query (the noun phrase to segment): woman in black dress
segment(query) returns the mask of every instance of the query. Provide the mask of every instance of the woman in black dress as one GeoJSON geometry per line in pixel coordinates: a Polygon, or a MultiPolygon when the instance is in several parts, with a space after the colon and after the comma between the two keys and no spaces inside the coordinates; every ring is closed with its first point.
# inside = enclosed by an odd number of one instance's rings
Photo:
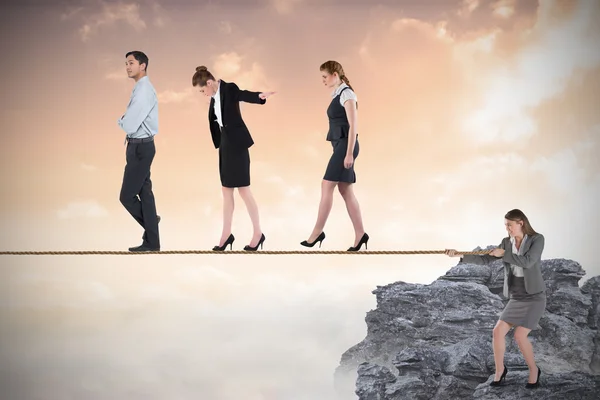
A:
{"type": "Polygon", "coordinates": [[[266,99],[275,92],[252,92],[240,89],[236,84],[218,80],[203,66],[197,67],[192,79],[192,86],[199,87],[201,92],[211,97],[211,101],[208,115],[211,134],[214,146],[219,149],[219,170],[223,196],[223,229],[219,245],[212,247],[216,251],[224,251],[228,244],[232,249],[232,244],[235,239],[231,231],[234,208],[234,188],[238,188],[239,193],[244,201],[253,225],[253,236],[250,244],[243,248],[248,251],[256,251],[260,245],[262,247],[265,237],[260,227],[258,207],[250,189],[250,164],[249,149],[254,143],[252,138],[242,118],[239,105],[240,101],[257,104],[265,104],[266,99]]]}
{"type": "Polygon", "coordinates": [[[333,89],[332,100],[327,110],[329,121],[329,129],[326,140],[332,143],[333,152],[326,169],[322,183],[321,196],[317,220],[313,230],[308,239],[300,243],[304,246],[312,248],[317,241],[320,246],[325,237],[324,228],[332,207],[333,193],[336,186],[345,202],[347,210],[353,225],[355,233],[354,245],[350,247],[347,251],[358,251],[364,243],[366,248],[369,236],[365,233],[359,204],[353,191],[353,185],[356,181],[356,175],[354,169],[354,162],[359,153],[359,147],[357,129],[357,98],[346,76],[340,63],[333,61],[327,61],[320,66],[324,85],[333,89]]]}

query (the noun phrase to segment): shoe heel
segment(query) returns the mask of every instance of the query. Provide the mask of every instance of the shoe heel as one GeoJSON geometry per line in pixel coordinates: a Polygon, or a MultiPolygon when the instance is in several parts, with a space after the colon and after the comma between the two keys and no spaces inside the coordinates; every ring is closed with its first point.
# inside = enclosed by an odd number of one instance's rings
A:
{"type": "Polygon", "coordinates": [[[349,250],[346,251],[359,251],[361,248],[364,243],[365,245],[365,249],[368,249],[367,244],[367,243],[369,239],[369,235],[366,233],[364,233],[356,247],[353,246],[347,249],[349,250]]]}
{"type": "Polygon", "coordinates": [[[528,389],[537,388],[539,385],[539,379],[541,374],[541,370],[536,366],[538,369],[538,373],[537,378],[535,383],[532,383],[534,384],[528,382],[525,387],[528,389]]]}
{"type": "Polygon", "coordinates": [[[322,243],[325,238],[326,237],[324,232],[321,232],[317,238],[312,242],[309,242],[305,240],[300,243],[303,246],[312,248],[318,241],[319,245],[319,249],[320,248],[322,243]]]}
{"type": "Polygon", "coordinates": [[[229,236],[223,245],[224,246],[220,246],[218,245],[214,246],[212,250],[215,251],[225,251],[228,245],[229,245],[231,251],[232,249],[232,245],[235,240],[235,238],[232,233],[229,236]]]}
{"type": "Polygon", "coordinates": [[[266,239],[264,234],[262,234],[260,239],[256,246],[254,247],[252,247],[248,245],[247,244],[244,248],[245,251],[257,251],[260,245],[261,250],[263,248],[263,244],[265,240],[266,239]]]}
{"type": "Polygon", "coordinates": [[[499,380],[497,381],[493,380],[490,384],[490,386],[500,386],[505,381],[506,375],[508,371],[505,365],[504,366],[504,370],[499,380]]]}

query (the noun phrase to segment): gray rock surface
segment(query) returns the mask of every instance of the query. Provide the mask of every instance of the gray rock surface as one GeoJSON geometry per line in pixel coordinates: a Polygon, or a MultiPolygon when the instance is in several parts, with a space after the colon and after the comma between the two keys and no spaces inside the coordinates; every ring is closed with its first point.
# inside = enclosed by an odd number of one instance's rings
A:
{"type": "Polygon", "coordinates": [[[500,387],[488,386],[494,377],[494,364],[491,340],[492,330],[507,301],[502,295],[503,269],[501,260],[484,267],[461,263],[450,269],[445,275],[428,285],[399,282],[377,287],[373,292],[377,300],[377,307],[366,314],[367,334],[366,338],[345,352],[335,374],[337,387],[353,383],[354,397],[360,400],[433,399],[456,399],[463,398],[486,399],[600,399],[600,276],[592,277],[580,288],[577,284],[586,273],[576,261],[563,259],[552,259],[542,261],[542,271],[547,287],[547,309],[537,328],[529,336],[534,348],[537,363],[542,371],[539,389],[526,389],[528,370],[511,331],[506,338],[505,363],[509,371],[504,385],[500,387]]]}

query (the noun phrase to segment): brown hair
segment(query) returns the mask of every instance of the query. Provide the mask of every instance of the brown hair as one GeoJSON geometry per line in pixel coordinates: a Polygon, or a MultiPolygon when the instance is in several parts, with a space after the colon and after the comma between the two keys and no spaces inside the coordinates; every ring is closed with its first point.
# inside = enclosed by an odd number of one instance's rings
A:
{"type": "Polygon", "coordinates": [[[506,213],[505,219],[517,222],[523,222],[523,228],[522,226],[523,233],[529,236],[535,235],[537,233],[532,227],[527,217],[521,210],[517,209],[513,209],[506,213]]]}
{"type": "Polygon", "coordinates": [[[197,86],[203,87],[206,86],[208,80],[215,80],[214,76],[208,71],[207,67],[203,66],[200,66],[196,68],[196,72],[194,74],[192,78],[192,84],[194,87],[197,86]]]}
{"type": "Polygon", "coordinates": [[[331,61],[327,61],[320,66],[320,71],[326,71],[330,74],[337,73],[342,81],[347,85],[351,88],[350,89],[354,91],[354,90],[350,84],[348,78],[346,77],[342,67],[340,63],[339,62],[330,60],[331,61]]]}

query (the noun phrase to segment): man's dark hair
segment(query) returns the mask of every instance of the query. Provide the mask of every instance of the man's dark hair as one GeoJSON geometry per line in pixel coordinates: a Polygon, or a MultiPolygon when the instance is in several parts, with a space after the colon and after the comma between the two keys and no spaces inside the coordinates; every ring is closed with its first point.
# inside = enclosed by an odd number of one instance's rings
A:
{"type": "Polygon", "coordinates": [[[138,64],[142,64],[142,63],[146,65],[145,70],[147,73],[148,66],[148,62],[149,62],[148,58],[146,54],[140,51],[130,51],[125,55],[125,59],[126,58],[131,55],[140,63],[138,64]]]}

